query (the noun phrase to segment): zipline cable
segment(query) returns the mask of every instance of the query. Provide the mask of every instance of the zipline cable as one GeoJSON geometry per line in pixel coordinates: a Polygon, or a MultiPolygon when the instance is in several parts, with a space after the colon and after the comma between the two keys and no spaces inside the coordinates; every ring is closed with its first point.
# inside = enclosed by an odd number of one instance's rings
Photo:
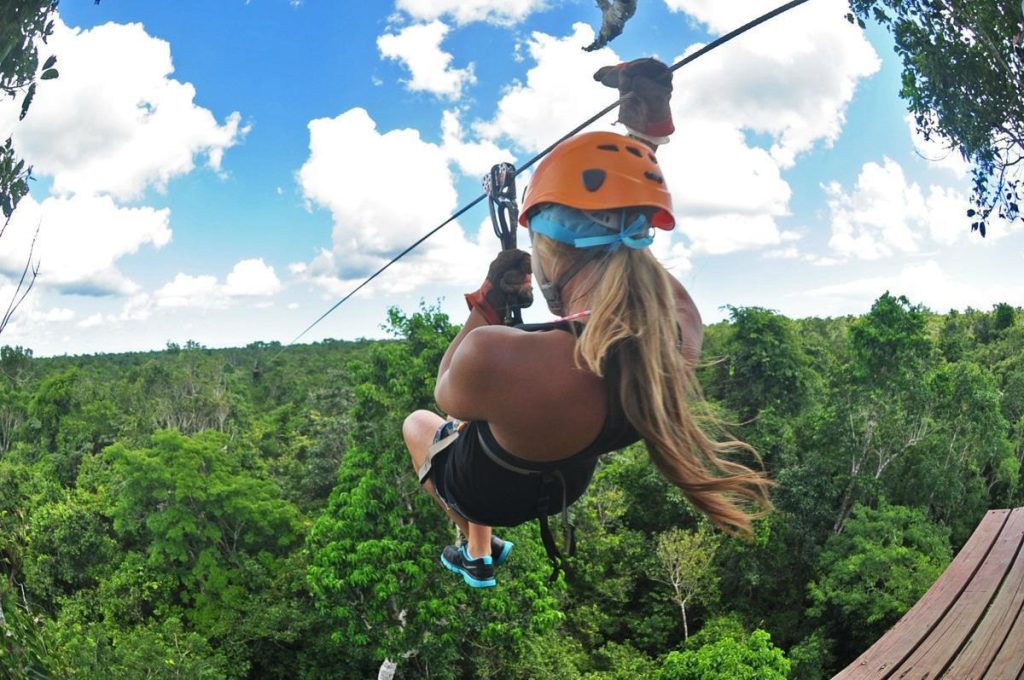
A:
{"type": "MultiPolygon", "coordinates": [[[[282,350],[294,344],[325,318],[355,294],[396,262],[444,227],[487,198],[485,192],[453,214],[443,222],[428,232],[384,265],[342,298],[308,326],[285,346],[282,350]]],[[[670,67],[669,71],[673,72],[751,29],[808,1],[809,0],[792,0],[758,17],[709,43],[692,54],[685,57],[670,67]]],[[[620,105],[627,97],[622,97],[592,116],[547,147],[517,169],[516,175],[529,168],[553,150],[558,144],[575,135],[620,105]]]]}

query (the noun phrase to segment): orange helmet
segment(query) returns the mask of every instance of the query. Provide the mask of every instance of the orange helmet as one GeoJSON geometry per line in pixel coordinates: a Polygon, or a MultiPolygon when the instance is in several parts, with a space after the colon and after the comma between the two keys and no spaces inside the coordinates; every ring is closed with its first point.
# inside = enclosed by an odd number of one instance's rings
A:
{"type": "Polygon", "coordinates": [[[521,226],[528,226],[528,218],[532,209],[547,203],[555,203],[578,209],[599,211],[638,206],[657,208],[651,224],[662,229],[671,229],[675,226],[671,197],[653,152],[644,144],[623,135],[602,131],[581,134],[562,142],[537,166],[526,192],[519,219],[521,226]]]}

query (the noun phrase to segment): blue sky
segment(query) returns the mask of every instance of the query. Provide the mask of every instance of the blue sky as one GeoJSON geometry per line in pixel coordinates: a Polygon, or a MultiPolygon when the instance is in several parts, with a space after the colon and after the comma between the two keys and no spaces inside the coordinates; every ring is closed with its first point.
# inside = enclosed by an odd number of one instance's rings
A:
{"type": "MultiPolygon", "coordinates": [[[[395,4],[287,0],[63,1],[56,33],[42,52],[57,54],[61,78],[41,84],[28,118],[15,124],[17,102],[0,104],[0,130],[34,166],[37,179],[0,243],[0,293],[6,300],[37,226],[40,281],[0,341],[29,347],[41,355],[157,349],[191,339],[213,347],[291,339],[378,266],[480,193],[479,177],[493,162],[524,160],[616,97],[590,77],[597,67],[651,54],[670,62],[774,6],[774,0],[642,0],[625,33],[602,51],[583,53],[601,20],[591,0],[396,0],[395,4]]],[[[994,224],[985,240],[970,232],[964,214],[970,181],[956,154],[914,138],[898,93],[900,70],[885,32],[848,25],[843,0],[813,0],[676,72],[673,107],[678,133],[659,152],[675,202],[679,228],[658,238],[653,249],[692,293],[707,322],[722,319],[725,305],[760,305],[797,317],[863,313],[886,288],[939,311],[1006,302],[1024,306],[1021,225],[994,224]]],[[[463,292],[477,287],[497,246],[482,205],[426,243],[323,321],[303,339],[377,337],[389,305],[411,310],[437,300],[459,322],[464,314],[463,292]]],[[[548,313],[538,304],[526,318],[541,321],[548,313]]],[[[614,130],[612,115],[594,127],[614,130]]]]}

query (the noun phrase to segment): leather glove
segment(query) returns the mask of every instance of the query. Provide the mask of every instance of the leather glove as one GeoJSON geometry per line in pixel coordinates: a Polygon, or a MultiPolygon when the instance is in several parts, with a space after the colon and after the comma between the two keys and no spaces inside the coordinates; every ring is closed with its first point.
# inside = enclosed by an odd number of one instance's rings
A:
{"type": "Polygon", "coordinates": [[[532,305],[533,295],[531,279],[532,269],[530,254],[518,249],[502,250],[490,264],[485,281],[477,291],[464,295],[470,310],[479,309],[489,324],[500,324],[515,308],[525,308],[532,305]]]}
{"type": "Polygon", "coordinates": [[[619,106],[618,120],[633,134],[639,138],[657,144],[666,143],[675,129],[669,104],[672,91],[672,73],[665,64],[653,58],[642,58],[631,61],[601,68],[594,75],[594,79],[607,86],[617,88],[621,96],[631,95],[619,106]]]}

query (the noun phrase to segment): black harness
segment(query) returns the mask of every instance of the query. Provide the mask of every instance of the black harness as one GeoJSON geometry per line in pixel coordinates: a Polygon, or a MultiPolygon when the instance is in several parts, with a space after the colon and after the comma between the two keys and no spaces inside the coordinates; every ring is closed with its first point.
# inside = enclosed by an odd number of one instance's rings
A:
{"type": "Polygon", "coordinates": [[[566,481],[561,471],[556,467],[549,470],[537,470],[516,465],[500,455],[488,442],[482,431],[478,431],[478,440],[481,449],[494,464],[517,474],[533,477],[539,477],[542,483],[542,491],[538,496],[536,510],[542,541],[547,555],[553,566],[550,582],[556,580],[560,571],[568,571],[568,566],[558,548],[549,524],[548,518],[551,508],[551,497],[547,491],[557,480],[561,494],[561,516],[564,532],[564,547],[566,555],[571,558],[575,556],[576,547],[575,534],[575,525],[569,520],[566,481]]]}
{"type": "MultiPolygon", "coordinates": [[[[575,526],[569,517],[567,484],[562,470],[572,464],[595,459],[599,456],[622,448],[639,440],[641,436],[623,414],[619,395],[620,373],[616,352],[612,350],[606,359],[604,380],[607,393],[607,414],[605,422],[594,441],[584,449],[565,459],[544,463],[523,460],[505,451],[495,439],[488,426],[478,428],[477,436],[480,449],[494,464],[513,473],[540,479],[542,486],[536,502],[536,514],[545,551],[553,566],[551,581],[556,580],[560,571],[570,572],[565,557],[574,557],[576,552],[575,526]],[[548,519],[555,508],[560,508],[564,537],[563,544],[564,556],[557,546],[548,519]],[[557,483],[559,497],[552,498],[551,491],[557,483]]],[[[527,331],[566,330],[578,336],[583,324],[573,321],[560,321],[550,323],[521,325],[522,329],[527,331]]]]}

